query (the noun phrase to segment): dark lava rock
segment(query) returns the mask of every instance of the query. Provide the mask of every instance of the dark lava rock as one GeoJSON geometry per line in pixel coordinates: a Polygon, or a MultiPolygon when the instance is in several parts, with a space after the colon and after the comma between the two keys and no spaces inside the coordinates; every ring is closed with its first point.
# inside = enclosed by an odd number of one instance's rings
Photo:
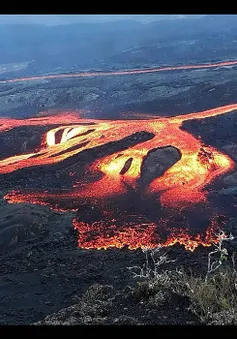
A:
{"type": "Polygon", "coordinates": [[[12,204],[7,205],[2,205],[0,208],[0,243],[1,249],[8,247],[7,246],[16,245],[16,243],[24,241],[30,238],[33,238],[46,230],[48,225],[49,217],[46,210],[38,206],[31,206],[22,204],[18,205],[12,204]]]}
{"type": "Polygon", "coordinates": [[[123,315],[119,316],[118,318],[114,319],[114,322],[112,322],[116,325],[138,325],[140,324],[137,319],[134,318],[134,317],[123,315]]]}
{"type": "Polygon", "coordinates": [[[234,187],[223,188],[220,190],[218,192],[219,195],[236,195],[237,193],[237,188],[236,186],[232,186],[234,187]]]}
{"type": "Polygon", "coordinates": [[[93,284],[89,288],[78,302],[78,303],[63,309],[56,313],[52,314],[48,316],[43,320],[34,324],[38,325],[79,325],[99,324],[104,322],[111,310],[114,291],[113,286],[107,285],[103,286],[99,284],[93,284]]]}
{"type": "Polygon", "coordinates": [[[228,145],[222,147],[223,150],[230,156],[231,156],[233,160],[237,161],[237,144],[233,144],[235,143],[228,145]]]}
{"type": "Polygon", "coordinates": [[[225,185],[229,186],[233,187],[231,186],[236,186],[237,184],[237,171],[233,172],[233,173],[228,175],[223,178],[223,181],[225,185]]]}
{"type": "Polygon", "coordinates": [[[142,183],[146,185],[148,184],[154,179],[158,177],[163,175],[166,170],[172,166],[178,161],[181,159],[181,152],[176,147],[170,146],[166,146],[168,147],[163,147],[155,149],[149,151],[142,165],[141,172],[141,179],[142,183]]]}
{"type": "Polygon", "coordinates": [[[24,153],[24,154],[33,152],[41,145],[42,135],[51,129],[57,126],[52,124],[47,126],[30,126],[16,127],[8,131],[3,131],[0,135],[0,140],[1,150],[0,159],[3,159],[12,156],[18,155],[24,153]]]}
{"type": "MultiPolygon", "coordinates": [[[[58,312],[46,317],[44,320],[34,323],[34,325],[76,325],[82,322],[81,317],[77,316],[80,315],[80,304],[76,304],[61,310],[58,312]]],[[[86,322],[89,320],[87,316],[86,322]]]]}
{"type": "Polygon", "coordinates": [[[208,325],[219,325],[217,326],[224,325],[236,325],[237,323],[237,318],[236,313],[234,309],[229,309],[231,310],[227,310],[215,313],[212,315],[212,319],[209,321],[208,325]]]}
{"type": "Polygon", "coordinates": [[[120,172],[121,175],[125,174],[129,169],[132,163],[133,159],[131,158],[129,158],[125,163],[125,165],[124,166],[120,172]]]}
{"type": "Polygon", "coordinates": [[[237,139],[236,138],[237,122],[237,118],[236,111],[227,114],[219,115],[211,117],[204,119],[195,119],[184,121],[182,125],[182,130],[188,131],[190,133],[195,137],[201,137],[201,140],[206,144],[219,148],[223,148],[227,145],[230,145],[231,143],[236,144],[237,139]]]}

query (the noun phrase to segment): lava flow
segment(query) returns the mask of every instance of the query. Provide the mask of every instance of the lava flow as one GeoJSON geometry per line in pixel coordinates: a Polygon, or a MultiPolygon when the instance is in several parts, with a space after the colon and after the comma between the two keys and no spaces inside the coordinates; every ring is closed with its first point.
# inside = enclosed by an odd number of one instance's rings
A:
{"type": "MultiPolygon", "coordinates": [[[[93,161],[85,171],[85,176],[93,174],[100,174],[99,178],[95,181],[75,179],[73,189],[54,192],[37,192],[13,191],[5,195],[5,199],[10,203],[29,203],[45,205],[50,205],[52,209],[64,211],[77,211],[78,215],[73,221],[73,226],[79,230],[80,236],[78,244],[83,248],[103,248],[127,246],[131,249],[150,247],[154,247],[161,243],[165,246],[170,246],[176,243],[184,245],[186,249],[193,250],[199,245],[208,246],[216,239],[211,235],[218,225],[213,218],[204,236],[198,234],[194,236],[190,235],[188,229],[171,229],[167,220],[155,222],[140,219],[136,222],[128,222],[114,217],[113,207],[106,212],[106,202],[111,201],[119,196],[125,196],[131,191],[135,193],[136,199],[152,199],[165,208],[170,208],[176,215],[182,210],[196,204],[207,203],[207,193],[204,188],[217,177],[232,170],[235,164],[229,157],[213,147],[206,145],[181,128],[183,121],[194,119],[204,119],[208,117],[227,113],[237,109],[237,103],[199,112],[168,118],[157,117],[151,120],[99,120],[82,118],[72,114],[21,120],[7,119],[1,119],[1,131],[24,125],[59,125],[43,135],[41,146],[34,152],[9,157],[0,161],[0,174],[5,175],[29,167],[35,167],[59,163],[70,157],[77,156],[80,163],[80,153],[87,150],[113,142],[118,142],[138,132],[142,133],[147,132],[149,136],[148,140],[138,140],[136,144],[100,158],[93,161]],[[161,176],[154,179],[145,186],[140,182],[142,163],[150,150],[166,146],[175,146],[181,152],[181,158],[161,176]],[[85,201],[91,204],[96,203],[100,205],[104,216],[102,220],[90,223],[80,220],[80,207],[85,201]],[[165,240],[160,237],[159,229],[169,230],[169,234],[165,240]],[[74,205],[68,208],[68,201],[73,201],[74,205]]],[[[73,172],[68,175],[73,179],[73,172]]]]}
{"type": "Polygon", "coordinates": [[[211,68],[226,67],[237,65],[237,60],[231,60],[233,61],[228,61],[202,64],[192,65],[169,66],[150,68],[133,69],[127,70],[110,71],[104,72],[106,71],[87,72],[59,74],[36,76],[20,78],[4,80],[0,80],[0,84],[9,83],[21,82],[26,81],[43,80],[52,79],[73,78],[90,77],[103,76],[126,75],[153,73],[168,71],[189,70],[202,69],[211,68]]]}
{"type": "Polygon", "coordinates": [[[73,219],[73,226],[79,231],[80,235],[78,242],[79,247],[87,249],[95,248],[98,249],[105,249],[113,247],[121,248],[127,245],[130,250],[150,248],[150,249],[155,248],[159,245],[166,247],[178,244],[183,245],[186,250],[193,251],[199,246],[209,247],[213,243],[217,243],[218,241],[219,224],[216,218],[212,219],[204,235],[197,234],[194,236],[190,235],[188,229],[181,229],[177,228],[175,229],[169,228],[167,220],[159,219],[159,226],[155,223],[144,221],[143,218],[139,218],[136,216],[139,220],[128,223],[124,222],[123,223],[122,227],[118,227],[118,220],[114,219],[106,223],[104,222],[96,222],[89,224],[73,219]],[[157,228],[159,228],[161,223],[166,227],[166,232],[169,232],[169,236],[166,240],[162,239],[157,233],[157,228]],[[91,234],[94,234],[93,239],[91,239],[91,234]]]}

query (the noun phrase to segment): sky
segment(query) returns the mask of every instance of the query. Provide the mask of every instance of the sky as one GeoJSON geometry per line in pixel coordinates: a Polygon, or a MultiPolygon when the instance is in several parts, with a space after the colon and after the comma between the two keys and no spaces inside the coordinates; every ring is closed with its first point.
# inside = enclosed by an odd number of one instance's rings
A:
{"type": "MultiPolygon", "coordinates": [[[[161,20],[182,19],[188,15],[163,15],[157,14],[159,15],[154,14],[148,15],[129,15],[131,14],[123,15],[115,15],[111,14],[101,15],[74,15],[76,14],[68,15],[39,15],[31,14],[33,15],[27,14],[29,15],[0,15],[0,24],[35,24],[54,25],[75,23],[84,22],[104,22],[122,20],[134,20],[146,23],[147,22],[161,20]]],[[[192,15],[195,17],[198,15],[192,15]]]]}

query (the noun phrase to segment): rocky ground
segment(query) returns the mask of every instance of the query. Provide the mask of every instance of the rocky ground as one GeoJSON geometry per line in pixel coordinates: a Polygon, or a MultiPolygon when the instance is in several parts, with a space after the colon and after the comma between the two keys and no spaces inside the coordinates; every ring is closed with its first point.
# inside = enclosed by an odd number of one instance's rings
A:
{"type": "MultiPolygon", "coordinates": [[[[131,251],[126,249],[92,250],[84,250],[77,247],[77,232],[72,229],[71,223],[72,215],[53,212],[46,207],[23,205],[10,205],[2,204],[1,209],[1,231],[0,300],[1,319],[0,324],[49,324],[53,325],[64,324],[101,324],[136,325],[140,324],[173,325],[201,324],[200,319],[190,311],[190,301],[187,297],[168,289],[160,288],[150,299],[138,284],[147,279],[134,278],[129,267],[138,266],[142,267],[145,262],[145,255],[141,250],[131,251]]],[[[191,268],[194,275],[205,274],[207,265],[207,256],[211,249],[198,248],[195,252],[188,252],[178,245],[166,250],[169,260],[175,260],[175,262],[164,264],[159,271],[191,268]]],[[[237,244],[233,242],[227,249],[232,252],[237,244]]]]}
{"type": "Polygon", "coordinates": [[[125,75],[85,78],[77,78],[42,80],[38,80],[15,83],[0,84],[0,98],[1,116],[7,115],[13,117],[25,117],[35,115],[40,111],[52,109],[83,109],[90,113],[91,117],[114,118],[118,118],[118,113],[131,111],[135,112],[148,113],[156,115],[166,115],[168,116],[187,113],[235,102],[236,76],[236,65],[224,68],[165,72],[137,75],[125,75]]]}

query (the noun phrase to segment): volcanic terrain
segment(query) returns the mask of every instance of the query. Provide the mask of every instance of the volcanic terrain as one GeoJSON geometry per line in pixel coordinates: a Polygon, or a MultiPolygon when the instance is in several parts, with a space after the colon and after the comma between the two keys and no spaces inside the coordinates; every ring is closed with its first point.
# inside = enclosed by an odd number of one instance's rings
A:
{"type": "MultiPolygon", "coordinates": [[[[193,112],[185,111],[175,115],[118,111],[114,120],[102,112],[96,117],[90,109],[46,111],[34,116],[19,119],[5,116],[0,119],[0,145],[1,223],[0,238],[2,255],[1,276],[2,324],[9,323],[20,324],[41,321],[45,316],[65,308],[62,312],[46,319],[45,323],[87,323],[87,312],[83,315],[75,307],[67,308],[94,283],[108,286],[95,288],[103,292],[105,287],[106,301],[104,305],[100,304],[96,315],[89,315],[90,323],[153,323],[178,324],[199,323],[194,315],[188,312],[187,300],[174,301],[177,296],[171,296],[171,301],[184,305],[182,315],[178,309],[171,310],[165,305],[154,321],[152,314],[157,310],[136,306],[136,301],[127,299],[126,289],[136,284],[126,267],[143,263],[144,257],[142,251],[162,245],[174,259],[183,264],[188,261],[196,272],[205,272],[206,258],[210,246],[217,241],[218,230],[231,228],[232,234],[236,232],[233,223],[237,196],[236,149],[237,104],[232,102],[193,112]],[[71,318],[71,312],[79,312],[81,316],[76,320],[71,318]],[[170,319],[162,318],[163,313],[171,313],[170,319]],[[111,304],[110,293],[118,297],[111,304]],[[133,307],[137,313],[134,319],[133,307]]],[[[161,72],[157,69],[70,75],[70,77],[91,77],[118,76],[145,76],[149,73],[161,72]]],[[[166,67],[162,71],[177,71],[234,66],[236,61],[208,64],[166,67]]],[[[40,80],[62,79],[69,75],[52,76],[2,81],[0,86],[24,86],[25,82],[40,80]]]]}

